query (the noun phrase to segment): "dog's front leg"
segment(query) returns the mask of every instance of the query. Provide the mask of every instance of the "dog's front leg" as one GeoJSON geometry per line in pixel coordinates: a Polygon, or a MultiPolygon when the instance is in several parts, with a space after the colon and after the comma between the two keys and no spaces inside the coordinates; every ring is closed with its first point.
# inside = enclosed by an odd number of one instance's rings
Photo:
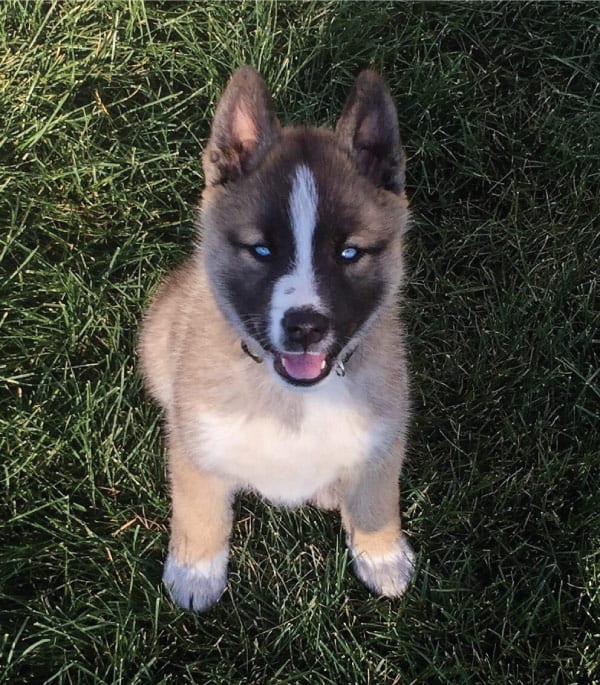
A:
{"type": "Polygon", "coordinates": [[[168,556],[164,567],[163,580],[173,600],[184,609],[200,612],[206,610],[218,600],[226,587],[229,550],[229,537],[232,525],[232,504],[233,492],[231,484],[218,476],[202,472],[185,456],[172,439],[169,446],[169,472],[172,502],[171,536],[168,556]]]}
{"type": "Polygon", "coordinates": [[[349,485],[341,506],[342,519],[347,536],[347,543],[352,556],[354,570],[358,578],[375,594],[391,597],[402,596],[414,572],[415,555],[401,530],[399,494],[399,484],[400,460],[396,464],[390,461],[367,464],[360,476],[349,485]]]}

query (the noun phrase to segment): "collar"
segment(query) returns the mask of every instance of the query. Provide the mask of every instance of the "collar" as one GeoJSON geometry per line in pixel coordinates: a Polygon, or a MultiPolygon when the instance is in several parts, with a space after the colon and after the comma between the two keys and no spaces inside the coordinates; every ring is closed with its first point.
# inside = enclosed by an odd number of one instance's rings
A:
{"type": "Polygon", "coordinates": [[[255,354],[251,352],[249,348],[247,343],[243,340],[241,342],[241,347],[244,352],[254,361],[257,363],[262,363],[264,359],[255,354]]]}

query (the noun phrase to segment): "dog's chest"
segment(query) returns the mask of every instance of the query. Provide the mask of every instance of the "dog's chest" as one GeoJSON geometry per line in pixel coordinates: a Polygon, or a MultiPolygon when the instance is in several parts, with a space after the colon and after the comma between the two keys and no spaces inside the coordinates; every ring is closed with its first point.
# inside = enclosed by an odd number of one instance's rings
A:
{"type": "Polygon", "coordinates": [[[204,414],[200,417],[201,431],[201,448],[199,458],[202,466],[232,478],[242,486],[252,488],[274,502],[295,505],[307,500],[318,490],[341,477],[346,469],[351,469],[367,458],[376,446],[381,429],[371,420],[367,420],[365,408],[353,401],[345,389],[334,385],[328,392],[305,394],[302,419],[293,427],[274,414],[204,414]]]}

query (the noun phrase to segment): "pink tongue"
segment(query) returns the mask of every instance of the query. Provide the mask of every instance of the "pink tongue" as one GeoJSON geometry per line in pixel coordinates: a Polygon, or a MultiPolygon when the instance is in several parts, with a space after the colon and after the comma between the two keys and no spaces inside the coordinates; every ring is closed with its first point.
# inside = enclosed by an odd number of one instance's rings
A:
{"type": "Polygon", "coordinates": [[[282,363],[287,373],[292,377],[299,380],[309,380],[318,377],[322,371],[322,366],[326,356],[325,354],[290,354],[288,355],[282,354],[282,363]]]}

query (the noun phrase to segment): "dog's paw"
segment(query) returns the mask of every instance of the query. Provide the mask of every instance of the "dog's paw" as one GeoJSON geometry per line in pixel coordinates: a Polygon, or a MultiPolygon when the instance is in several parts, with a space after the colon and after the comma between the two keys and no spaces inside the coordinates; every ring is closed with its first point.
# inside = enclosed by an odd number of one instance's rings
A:
{"type": "Polygon", "coordinates": [[[356,575],[374,594],[390,597],[398,597],[403,595],[414,573],[415,567],[415,555],[406,538],[402,536],[394,549],[384,554],[373,555],[355,550],[350,544],[349,547],[352,557],[353,568],[356,575]]]}
{"type": "Polygon", "coordinates": [[[210,559],[192,564],[182,564],[177,562],[171,553],[168,554],[164,567],[163,576],[163,581],[173,601],[184,609],[197,612],[205,611],[218,601],[225,590],[227,583],[228,549],[225,549],[210,559]]]}

